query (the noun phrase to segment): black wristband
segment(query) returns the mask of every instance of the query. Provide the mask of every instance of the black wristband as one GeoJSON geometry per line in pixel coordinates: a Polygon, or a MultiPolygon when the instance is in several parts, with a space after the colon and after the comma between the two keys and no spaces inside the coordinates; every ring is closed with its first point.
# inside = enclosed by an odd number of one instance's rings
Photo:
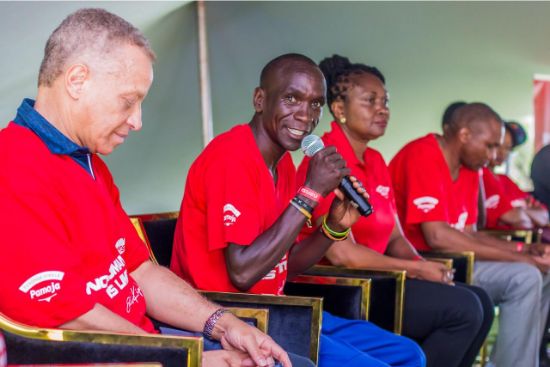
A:
{"type": "Polygon", "coordinates": [[[308,211],[311,215],[313,211],[313,207],[311,206],[303,200],[296,196],[296,197],[293,198],[292,201],[293,202],[301,207],[307,211],[308,211]]]}

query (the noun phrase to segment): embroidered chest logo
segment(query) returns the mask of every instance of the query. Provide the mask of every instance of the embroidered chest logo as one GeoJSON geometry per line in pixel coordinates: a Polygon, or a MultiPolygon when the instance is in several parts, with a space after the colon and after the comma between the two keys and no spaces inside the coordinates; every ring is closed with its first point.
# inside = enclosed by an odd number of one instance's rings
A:
{"type": "Polygon", "coordinates": [[[496,194],[486,198],[485,203],[486,208],[489,209],[496,209],[500,201],[500,196],[497,194],[496,194]]]}
{"type": "Polygon", "coordinates": [[[417,208],[425,213],[427,213],[435,208],[436,206],[439,202],[439,200],[433,197],[427,196],[422,196],[424,197],[419,197],[413,200],[413,204],[416,205],[417,208]]]}
{"type": "Polygon", "coordinates": [[[229,203],[224,205],[223,210],[223,221],[225,226],[228,227],[233,225],[241,214],[242,213],[231,204],[229,203]]]}
{"type": "Polygon", "coordinates": [[[468,216],[468,213],[466,212],[462,212],[459,216],[457,222],[457,223],[451,225],[451,227],[460,231],[463,231],[465,227],[468,216]]]}
{"type": "Polygon", "coordinates": [[[387,186],[378,185],[375,191],[379,194],[386,199],[388,199],[389,195],[390,188],[387,186]]]}
{"type": "Polygon", "coordinates": [[[92,281],[88,281],[86,285],[86,294],[90,295],[94,292],[105,289],[108,296],[112,299],[122,290],[128,285],[129,281],[125,261],[121,254],[125,251],[125,238],[121,238],[114,244],[119,254],[110,264],[108,270],[108,274],[103,275],[96,278],[92,281]]]}
{"type": "Polygon", "coordinates": [[[27,279],[19,288],[20,291],[29,295],[31,300],[50,302],[52,298],[56,296],[58,291],[61,289],[61,282],[64,276],[64,272],[58,271],[45,271],[36,274],[27,279]]]}

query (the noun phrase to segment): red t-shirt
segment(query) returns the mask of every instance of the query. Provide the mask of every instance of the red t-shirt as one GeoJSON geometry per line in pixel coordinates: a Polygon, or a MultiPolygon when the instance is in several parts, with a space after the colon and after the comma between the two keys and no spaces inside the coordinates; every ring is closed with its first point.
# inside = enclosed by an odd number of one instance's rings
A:
{"type": "Polygon", "coordinates": [[[525,208],[527,205],[526,199],[527,201],[529,194],[520,189],[518,185],[511,179],[507,175],[501,174],[496,174],[499,181],[502,186],[504,191],[507,195],[507,196],[510,201],[510,205],[515,208],[517,207],[521,207],[525,208]]]}
{"type": "Polygon", "coordinates": [[[94,154],[91,158],[95,179],[69,156],[53,154],[36,134],[25,128],[11,122],[0,134],[0,200],[2,207],[0,214],[1,249],[0,266],[1,277],[0,288],[0,312],[17,321],[42,327],[57,327],[89,311],[96,304],[100,304],[147,331],[154,332],[152,322],[145,316],[146,306],[142,292],[130,273],[148,259],[148,253],[120,204],[119,193],[105,164],[94,154]]]}
{"type": "Polygon", "coordinates": [[[424,222],[442,221],[448,223],[454,228],[462,231],[466,226],[477,222],[478,178],[478,173],[464,167],[460,168],[458,179],[453,181],[448,167],[438,143],[435,134],[429,134],[406,144],[390,162],[389,168],[393,186],[398,214],[406,236],[418,250],[427,250],[431,249],[425,241],[420,224],[424,222]]]}
{"type": "Polygon", "coordinates": [[[513,208],[510,193],[507,192],[504,186],[504,182],[499,175],[494,174],[489,168],[483,168],[482,172],[485,197],[484,205],[486,214],[486,228],[508,228],[510,227],[499,223],[499,220],[501,216],[513,208]]]}
{"type": "MultiPolygon", "coordinates": [[[[295,194],[295,169],[289,154],[285,153],[277,165],[277,183],[276,186],[256,143],[252,131],[248,125],[239,125],[216,137],[197,158],[190,168],[175,234],[171,265],[171,269],[199,289],[220,291],[237,292],[228,275],[225,260],[224,249],[231,243],[247,246],[271,226],[288,206],[290,200],[295,194]]],[[[276,266],[247,292],[260,294],[282,294],[287,272],[287,254],[276,266]]]]}
{"type": "MultiPolygon", "coordinates": [[[[364,164],[357,158],[344,132],[338,123],[331,122],[331,131],[321,136],[325,146],[335,146],[346,162],[353,175],[362,182],[370,197],[369,201],[375,210],[369,217],[361,217],[352,227],[352,236],[357,243],[368,247],[380,253],[384,253],[387,247],[390,236],[395,224],[395,205],[392,187],[388,169],[383,158],[380,153],[368,147],[363,156],[364,164]]],[[[328,213],[331,204],[334,198],[334,192],[322,199],[314,211],[312,220],[316,222],[318,218],[328,213]]],[[[310,158],[305,157],[298,169],[297,180],[300,187],[305,181],[310,158]]],[[[300,235],[306,236],[311,234],[314,229],[305,227],[300,235]]]]}

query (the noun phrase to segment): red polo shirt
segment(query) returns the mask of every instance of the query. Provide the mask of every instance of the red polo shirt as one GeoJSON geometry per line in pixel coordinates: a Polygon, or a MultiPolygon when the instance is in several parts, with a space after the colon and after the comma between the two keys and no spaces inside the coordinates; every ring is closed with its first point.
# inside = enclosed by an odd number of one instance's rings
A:
{"type": "Polygon", "coordinates": [[[96,154],[90,156],[94,177],[74,161],[70,156],[52,153],[40,138],[27,128],[11,123],[0,134],[0,201],[2,205],[0,216],[1,249],[0,264],[1,281],[0,286],[0,312],[22,323],[44,327],[57,327],[80,316],[99,304],[149,332],[154,332],[152,322],[145,316],[146,304],[143,294],[130,273],[148,259],[148,252],[121,206],[118,192],[108,168],[96,154]]]}
{"type": "MultiPolygon", "coordinates": [[[[194,162],[189,171],[180,213],[175,233],[171,269],[199,289],[221,291],[238,292],[231,282],[227,271],[224,252],[229,243],[248,246],[261,234],[271,226],[288,206],[290,200],[295,194],[295,168],[289,154],[285,153],[277,165],[277,181],[276,185],[265,163],[254,138],[252,131],[248,125],[239,125],[218,136],[210,143],[194,162]]],[[[247,292],[253,293],[266,294],[282,294],[287,272],[287,256],[285,255],[276,266],[247,292]]]]}
{"type": "Polygon", "coordinates": [[[525,192],[511,179],[507,175],[501,174],[496,174],[499,181],[507,195],[510,201],[510,205],[515,208],[516,207],[526,207],[527,203],[526,202],[529,196],[529,194],[525,192]]]}
{"type": "MultiPolygon", "coordinates": [[[[321,136],[325,146],[335,146],[345,160],[353,175],[362,183],[370,196],[369,200],[375,210],[369,217],[361,217],[352,227],[352,236],[357,243],[368,247],[380,253],[385,253],[391,233],[395,224],[395,206],[392,186],[388,170],[383,158],[380,153],[373,149],[367,148],[363,156],[364,163],[357,158],[339,123],[331,122],[331,131],[321,136]]],[[[314,222],[320,217],[327,214],[334,197],[332,193],[320,201],[313,214],[314,222]]],[[[297,180],[300,186],[305,182],[308,165],[310,159],[306,156],[298,169],[297,180]]],[[[311,234],[312,230],[304,226],[303,236],[311,234]]]]}
{"type": "Polygon", "coordinates": [[[431,250],[425,240],[420,225],[424,222],[442,221],[461,231],[468,225],[476,223],[478,213],[477,209],[478,191],[478,173],[461,166],[458,177],[454,182],[438,142],[434,134],[429,134],[406,144],[390,162],[389,169],[393,185],[398,214],[406,236],[418,250],[431,250]]]}
{"type": "Polygon", "coordinates": [[[486,215],[486,228],[509,228],[509,226],[499,224],[499,220],[501,216],[513,208],[512,203],[511,195],[507,192],[503,182],[500,177],[487,168],[483,168],[482,172],[485,197],[485,201],[484,203],[486,215]]]}

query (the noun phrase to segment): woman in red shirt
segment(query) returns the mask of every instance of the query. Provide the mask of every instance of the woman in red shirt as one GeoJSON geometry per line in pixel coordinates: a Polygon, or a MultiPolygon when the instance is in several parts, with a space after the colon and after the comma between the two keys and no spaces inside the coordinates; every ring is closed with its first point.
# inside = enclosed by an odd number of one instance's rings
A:
{"type": "MultiPolygon", "coordinates": [[[[397,216],[390,176],[384,160],[379,152],[367,146],[369,142],[383,136],[389,120],[388,98],[384,77],[378,69],[362,64],[353,64],[346,58],[336,55],[321,61],[320,66],[327,81],[327,96],[329,109],[335,119],[331,124],[331,131],[322,136],[325,145],[334,145],[347,162],[352,174],[362,182],[369,194],[375,212],[367,217],[361,217],[351,229],[351,234],[346,240],[335,243],[326,253],[326,258],[331,264],[349,267],[366,267],[384,269],[400,269],[408,271],[405,294],[403,334],[417,341],[423,349],[427,358],[427,366],[470,367],[489,330],[493,316],[493,306],[486,293],[480,288],[463,285],[452,286],[452,273],[441,264],[424,260],[403,235],[397,216]]],[[[321,200],[314,213],[314,219],[318,225],[326,213],[332,199],[332,194],[321,200]]],[[[304,183],[309,159],[305,158],[298,170],[298,183],[304,183]]],[[[304,236],[311,230],[305,229],[304,236]]]]}

